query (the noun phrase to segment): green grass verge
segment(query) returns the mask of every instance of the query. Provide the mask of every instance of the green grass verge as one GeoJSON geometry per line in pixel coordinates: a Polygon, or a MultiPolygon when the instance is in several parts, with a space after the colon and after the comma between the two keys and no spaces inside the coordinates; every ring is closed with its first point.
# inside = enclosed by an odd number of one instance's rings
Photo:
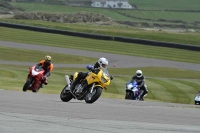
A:
{"type": "Polygon", "coordinates": [[[90,39],[84,38],[74,37],[56,34],[52,34],[36,32],[33,31],[21,30],[9,28],[0,27],[0,40],[18,42],[24,43],[35,44],[46,46],[51,46],[67,48],[79,49],[92,51],[113,53],[125,55],[136,56],[161,59],[185,62],[198,63],[200,63],[199,56],[200,58],[200,53],[195,51],[184,50],[169,48],[141,45],[137,44],[125,43],[113,41],[107,41],[90,39]]]}
{"type": "Polygon", "coordinates": [[[18,49],[6,47],[1,47],[0,45],[0,60],[5,61],[12,61],[29,62],[38,62],[43,59],[45,55],[49,55],[53,57],[52,58],[53,63],[71,64],[87,64],[96,62],[97,58],[87,57],[81,56],[77,56],[65,54],[61,54],[48,52],[42,51],[30,50],[18,49]]]}
{"type": "Polygon", "coordinates": [[[189,0],[191,1],[185,0],[158,0],[160,1],[156,0],[129,0],[129,3],[134,4],[136,4],[137,5],[139,9],[154,10],[168,9],[181,10],[199,10],[200,8],[200,1],[198,0],[189,0]]]}
{"type": "MultiPolygon", "coordinates": [[[[199,45],[200,39],[198,34],[190,33],[186,34],[182,33],[175,34],[163,32],[147,31],[138,30],[134,28],[123,26],[96,26],[89,24],[69,24],[57,23],[37,21],[17,20],[7,19],[0,19],[0,21],[7,22],[16,23],[46,27],[54,28],[58,29],[75,31],[110,35],[115,36],[123,36],[128,37],[145,39],[162,41],[179,43],[195,45],[199,45]]],[[[198,0],[179,0],[168,2],[168,0],[162,0],[158,1],[154,0],[145,1],[145,0],[140,1],[130,0],[129,3],[137,5],[139,9],[152,10],[160,10],[158,11],[149,11],[127,10],[117,10],[120,12],[131,14],[132,16],[147,19],[151,19],[156,20],[160,19],[173,20],[178,20],[182,21],[187,22],[187,28],[190,28],[191,24],[200,21],[199,12],[177,12],[169,11],[171,12],[164,11],[164,9],[185,10],[198,10],[200,6],[198,0]],[[173,5],[170,3],[174,3],[173,5]]],[[[68,13],[66,12],[75,13],[81,11],[85,11],[89,12],[100,13],[110,17],[115,20],[131,21],[138,22],[142,21],[143,22],[148,22],[150,26],[154,23],[158,23],[157,21],[153,22],[149,21],[140,20],[124,16],[113,11],[109,9],[96,8],[74,7],[62,5],[43,4],[39,3],[10,2],[10,4],[17,7],[25,8],[29,12],[41,12],[68,13]]],[[[173,24],[170,22],[161,22],[164,24],[173,24]]],[[[173,23],[175,29],[177,24],[182,25],[179,23],[173,23]]]]}
{"type": "MultiPolygon", "coordinates": [[[[131,10],[121,10],[123,11],[119,11],[119,12],[128,14],[132,16],[132,17],[144,19],[143,21],[145,22],[152,22],[150,21],[151,19],[153,23],[154,22],[157,20],[161,19],[168,20],[168,21],[171,20],[177,20],[182,21],[186,23],[191,23],[197,21],[199,21],[200,14],[195,12],[176,12],[160,11],[147,11],[131,10]],[[145,20],[148,19],[150,20],[145,20]]],[[[142,21],[143,20],[138,19],[138,20],[136,18],[135,22],[136,20],[138,21],[142,21]]],[[[169,22],[165,22],[166,24],[168,23],[169,25],[169,22]]],[[[182,24],[180,21],[179,24],[182,24]]]]}
{"type": "Polygon", "coordinates": [[[71,24],[51,22],[35,20],[24,20],[4,19],[0,19],[0,22],[5,22],[9,23],[22,24],[26,25],[33,26],[48,28],[63,30],[73,31],[78,32],[83,32],[95,34],[100,34],[112,36],[121,36],[125,37],[136,38],[152,40],[168,42],[172,42],[185,44],[192,45],[200,45],[200,42],[199,33],[188,33],[190,32],[183,33],[185,32],[179,33],[171,32],[171,33],[164,31],[152,31],[144,30],[132,27],[121,25],[109,25],[105,26],[92,24],[71,24]]]}
{"type": "MultiPolygon", "coordinates": [[[[193,104],[193,99],[198,90],[200,84],[199,79],[191,79],[193,78],[199,78],[200,72],[193,73],[193,71],[181,71],[178,69],[170,69],[171,73],[168,71],[163,72],[167,78],[160,78],[159,75],[150,75],[154,77],[148,77],[148,74],[152,71],[157,71],[158,68],[144,68],[144,73],[146,77],[147,75],[146,82],[149,92],[146,98],[147,101],[160,101],[167,102],[182,103],[193,104]],[[191,78],[190,80],[186,79],[179,79],[181,76],[174,79],[170,79],[171,76],[175,77],[178,75],[187,75],[188,78],[191,78]],[[177,73],[172,73],[175,72],[177,73]]],[[[11,90],[21,91],[26,79],[28,71],[28,66],[20,66],[20,67],[13,65],[0,65],[0,89],[11,90]]],[[[49,78],[49,84],[40,90],[38,93],[49,93],[58,94],[58,98],[61,91],[65,85],[64,75],[68,74],[72,74],[76,71],[86,71],[86,69],[66,68],[55,68],[52,73],[52,74],[49,78]]],[[[114,76],[114,80],[112,80],[108,90],[104,90],[101,97],[110,98],[115,98],[124,99],[125,93],[125,83],[131,79],[132,75],[124,75],[120,76],[114,76]]],[[[111,69],[108,71],[113,75],[118,75],[111,69]]],[[[133,72],[130,70],[124,69],[124,71],[133,72]]],[[[116,68],[115,67],[115,71],[122,71],[116,68]]],[[[160,68],[160,70],[164,70],[167,68],[160,68]]],[[[138,69],[137,67],[133,69],[138,69]]]]}
{"type": "MultiPolygon", "coordinates": [[[[198,14],[193,12],[189,12],[185,14],[185,12],[176,12],[170,11],[172,12],[167,12],[163,11],[166,9],[177,10],[199,10],[200,6],[194,2],[198,3],[200,3],[195,0],[195,1],[188,3],[186,0],[181,2],[176,2],[179,4],[174,5],[174,6],[166,4],[166,3],[170,3],[165,1],[157,2],[143,2],[135,2],[137,1],[131,2],[130,0],[130,3],[134,3],[138,7],[139,11],[137,10],[130,10],[124,11],[130,13],[135,11],[134,15],[135,17],[139,16],[141,18],[151,18],[160,19],[164,17],[165,19],[174,20],[191,21],[189,22],[199,21],[199,18],[194,16],[199,16],[198,14]],[[165,4],[161,6],[156,6],[158,5],[157,3],[162,4],[160,3],[165,3],[165,4]],[[158,11],[142,11],[139,10],[156,10],[158,11]],[[189,5],[191,6],[189,8],[188,4],[189,5]],[[163,16],[160,15],[162,14],[163,16]],[[178,14],[180,15],[175,15],[178,14]],[[190,14],[189,16],[187,15],[190,14]],[[193,16],[195,17],[190,17],[193,16]],[[188,19],[186,18],[189,17],[188,19]]],[[[138,20],[136,19],[124,16],[113,11],[114,10],[100,8],[80,7],[67,6],[63,5],[56,5],[41,3],[32,3],[18,2],[12,3],[14,2],[10,2],[11,5],[17,7],[21,7],[19,8],[25,9],[26,12],[41,12],[70,13],[76,13],[82,11],[92,12],[97,13],[103,14],[115,20],[131,21],[138,20]]],[[[171,3],[175,3],[174,1],[171,3]]],[[[122,10],[117,10],[120,11],[122,10]]]]}
{"type": "MultiPolygon", "coordinates": [[[[190,71],[182,69],[177,69],[165,67],[143,67],[139,69],[143,69],[142,70],[144,74],[145,72],[145,76],[146,76],[150,78],[157,78],[155,77],[164,78],[171,78],[188,79],[199,79],[199,72],[195,71],[190,71]]],[[[108,70],[112,73],[113,73],[117,75],[125,75],[130,76],[135,74],[136,73],[134,72],[140,68],[125,68],[127,69],[121,68],[111,68],[108,70]]]]}
{"type": "MultiPolygon", "coordinates": [[[[160,1],[154,0],[147,0],[149,1],[143,0],[129,0],[129,3],[138,6],[138,9],[155,10],[167,9],[182,10],[199,10],[200,8],[200,4],[199,0],[189,0],[191,1],[185,0],[175,0],[177,1],[171,0],[158,0],[160,1]]],[[[34,6],[35,5],[31,5],[29,10],[37,9],[44,10],[34,6]]],[[[56,11],[55,8],[51,9],[49,7],[47,3],[46,6],[44,6],[45,9],[49,9],[51,12],[52,10],[56,11]]],[[[13,5],[21,5],[25,3],[21,2],[19,3],[10,3],[13,5]]],[[[90,2],[92,0],[73,0],[76,1],[86,1],[90,2]]],[[[50,6],[52,6],[51,3],[50,6]]],[[[30,2],[29,4],[31,4],[30,2]]],[[[41,3],[40,4],[41,6],[41,3]]]]}
{"type": "MultiPolygon", "coordinates": [[[[186,103],[193,104],[193,99],[195,95],[198,90],[200,72],[183,70],[181,69],[164,68],[152,67],[142,68],[143,72],[146,77],[146,84],[148,85],[149,93],[146,100],[157,101],[171,102],[178,103],[186,103]]],[[[0,35],[0,40],[6,40],[11,41],[33,43],[45,45],[49,45],[59,47],[69,47],[83,49],[83,43],[85,49],[100,51],[98,46],[109,48],[107,52],[111,52],[116,53],[120,51],[120,45],[123,45],[123,49],[122,53],[126,55],[127,49],[125,47],[130,46],[128,47],[135,50],[133,51],[138,51],[137,54],[143,50],[151,51],[155,53],[155,51],[160,51],[156,54],[167,51],[169,51],[165,53],[171,54],[171,58],[177,58],[178,52],[179,51],[183,53],[179,58],[185,57],[193,61],[194,56],[190,56],[196,52],[182,50],[172,51],[176,49],[171,49],[163,48],[155,49],[158,47],[148,47],[146,46],[139,49],[138,45],[123,43],[117,43],[113,44],[109,41],[102,41],[90,39],[85,39],[74,37],[65,36],[34,32],[32,32],[21,30],[17,30],[6,28],[2,28],[0,35]],[[74,45],[67,45],[72,43],[74,45]],[[93,45],[96,44],[97,46],[93,45]]],[[[0,88],[8,90],[16,90],[21,91],[23,85],[26,79],[28,71],[28,66],[1,65],[0,66],[0,88]]],[[[129,81],[134,74],[136,69],[142,69],[140,68],[131,68],[127,69],[113,68],[108,70],[113,76],[114,74],[114,79],[109,87],[108,91],[103,91],[102,97],[113,98],[119,98],[124,99],[125,91],[125,83],[129,81]]],[[[39,93],[50,93],[59,94],[65,84],[64,77],[65,74],[72,74],[76,71],[86,71],[86,69],[64,68],[54,68],[53,72],[49,80],[49,85],[41,89],[39,93]]],[[[27,55],[32,51],[25,51],[20,49],[14,49],[5,47],[1,47],[0,50],[1,56],[3,56],[0,60],[22,61],[26,61],[30,60],[30,56],[27,55]],[[19,56],[17,58],[9,54],[17,55],[23,52],[26,56],[19,56]]],[[[60,62],[64,62],[64,57],[68,57],[68,55],[58,54],[58,57],[54,58],[60,62]]],[[[80,56],[76,56],[72,62],[80,63],[82,61],[80,56]]],[[[37,56],[33,59],[36,61],[42,57],[37,56]]],[[[35,52],[40,55],[43,54],[38,51],[34,51],[33,50],[33,55],[35,52]]],[[[85,61],[89,62],[94,60],[91,58],[85,61]]],[[[164,53],[163,56],[167,56],[164,53]]],[[[197,56],[196,59],[198,61],[197,56]]]]}

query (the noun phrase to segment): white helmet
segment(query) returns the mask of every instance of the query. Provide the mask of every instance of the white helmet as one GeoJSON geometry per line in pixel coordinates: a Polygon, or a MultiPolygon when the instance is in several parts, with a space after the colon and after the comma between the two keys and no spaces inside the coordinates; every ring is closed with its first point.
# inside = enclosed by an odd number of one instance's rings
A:
{"type": "Polygon", "coordinates": [[[141,70],[137,70],[136,72],[136,76],[139,78],[140,77],[142,77],[142,71],[141,70]]]}
{"type": "Polygon", "coordinates": [[[101,68],[107,68],[108,64],[108,60],[106,58],[102,57],[100,58],[99,58],[98,62],[101,68]]]}

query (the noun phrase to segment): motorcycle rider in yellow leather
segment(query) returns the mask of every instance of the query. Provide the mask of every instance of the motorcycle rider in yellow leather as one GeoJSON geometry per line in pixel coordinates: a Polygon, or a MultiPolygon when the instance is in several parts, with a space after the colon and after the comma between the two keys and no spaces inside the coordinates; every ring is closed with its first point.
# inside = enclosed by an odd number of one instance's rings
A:
{"type": "MultiPolygon", "coordinates": [[[[95,70],[99,71],[98,70],[97,68],[101,67],[99,68],[106,68],[107,69],[108,64],[108,60],[106,58],[102,57],[98,59],[98,60],[93,66],[89,65],[87,67],[88,70],[94,72],[95,70]]],[[[88,74],[88,72],[79,72],[77,77],[72,84],[70,88],[72,91],[78,82],[79,83],[81,79],[87,78],[86,77],[88,74]]],[[[80,94],[82,91],[82,90],[78,90],[80,94]]]]}

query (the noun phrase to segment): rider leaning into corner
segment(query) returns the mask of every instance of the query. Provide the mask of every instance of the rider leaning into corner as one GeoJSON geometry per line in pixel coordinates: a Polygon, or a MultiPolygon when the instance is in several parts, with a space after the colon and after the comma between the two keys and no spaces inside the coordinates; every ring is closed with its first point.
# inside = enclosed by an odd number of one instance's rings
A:
{"type": "MultiPolygon", "coordinates": [[[[89,65],[87,67],[88,70],[90,71],[99,70],[96,68],[103,68],[107,69],[108,64],[108,60],[106,58],[102,57],[98,59],[98,60],[93,66],[89,65]]],[[[88,72],[79,72],[77,77],[72,84],[70,88],[71,90],[74,89],[75,85],[82,79],[86,78],[86,77],[88,74],[88,72]]],[[[111,78],[113,78],[112,76],[111,78]]]]}
{"type": "Polygon", "coordinates": [[[45,72],[44,71],[44,76],[42,77],[42,81],[40,87],[43,88],[42,84],[48,85],[46,84],[48,84],[48,80],[47,76],[48,78],[51,74],[52,69],[53,71],[53,65],[51,61],[51,56],[47,55],[46,55],[43,61],[42,59],[38,64],[39,65],[43,67],[41,68],[43,68],[45,72]]]}
{"type": "Polygon", "coordinates": [[[143,75],[141,70],[137,70],[136,73],[132,78],[131,82],[132,84],[135,80],[137,82],[138,88],[141,88],[139,89],[144,91],[143,92],[140,96],[140,99],[139,100],[143,101],[145,96],[147,95],[148,91],[147,87],[145,83],[145,77],[143,75]]]}

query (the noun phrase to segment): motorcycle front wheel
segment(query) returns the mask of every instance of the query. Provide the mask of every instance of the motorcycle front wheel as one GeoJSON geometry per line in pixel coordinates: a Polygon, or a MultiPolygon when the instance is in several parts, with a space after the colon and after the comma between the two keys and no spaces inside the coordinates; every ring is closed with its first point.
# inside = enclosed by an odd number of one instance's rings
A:
{"type": "Polygon", "coordinates": [[[195,101],[195,105],[200,105],[200,101],[195,101]]]}
{"type": "Polygon", "coordinates": [[[133,98],[133,92],[131,91],[126,91],[126,94],[125,99],[127,99],[132,100],[133,98]]]}
{"type": "Polygon", "coordinates": [[[32,83],[32,78],[29,77],[23,87],[23,91],[26,92],[28,90],[32,83]]]}
{"type": "Polygon", "coordinates": [[[63,102],[67,102],[71,100],[73,97],[69,90],[65,90],[65,88],[69,85],[66,85],[61,92],[60,97],[60,98],[63,102]]]}
{"type": "Polygon", "coordinates": [[[101,95],[102,91],[102,88],[100,87],[95,87],[94,86],[93,91],[92,93],[88,92],[85,97],[85,102],[88,103],[92,103],[96,101],[101,95]]]}
{"type": "Polygon", "coordinates": [[[129,95],[129,92],[126,92],[125,99],[128,99],[129,95]]]}

